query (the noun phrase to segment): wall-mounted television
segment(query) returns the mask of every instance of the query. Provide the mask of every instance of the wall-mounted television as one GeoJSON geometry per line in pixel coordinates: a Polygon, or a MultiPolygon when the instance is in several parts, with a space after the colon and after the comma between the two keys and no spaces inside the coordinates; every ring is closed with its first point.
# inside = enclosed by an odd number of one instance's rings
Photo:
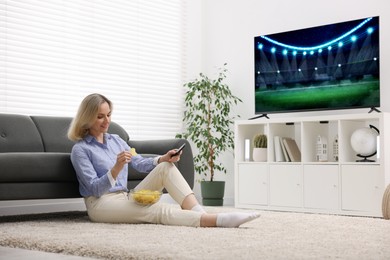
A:
{"type": "Polygon", "coordinates": [[[374,109],[380,107],[379,38],[379,16],[367,18],[277,33],[258,36],[254,37],[254,68],[255,90],[255,114],[262,114],[322,110],[364,108],[374,109]]]}

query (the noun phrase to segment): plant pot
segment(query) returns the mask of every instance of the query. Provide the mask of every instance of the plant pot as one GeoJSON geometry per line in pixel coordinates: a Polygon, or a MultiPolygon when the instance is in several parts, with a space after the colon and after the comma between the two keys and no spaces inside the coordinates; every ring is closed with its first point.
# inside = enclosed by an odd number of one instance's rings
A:
{"type": "Polygon", "coordinates": [[[252,157],[253,157],[253,161],[258,162],[263,162],[267,161],[267,148],[253,148],[253,152],[252,157]]]}
{"type": "Polygon", "coordinates": [[[205,206],[222,206],[223,204],[224,193],[225,187],[225,182],[223,181],[201,181],[201,185],[202,203],[205,206]]]}

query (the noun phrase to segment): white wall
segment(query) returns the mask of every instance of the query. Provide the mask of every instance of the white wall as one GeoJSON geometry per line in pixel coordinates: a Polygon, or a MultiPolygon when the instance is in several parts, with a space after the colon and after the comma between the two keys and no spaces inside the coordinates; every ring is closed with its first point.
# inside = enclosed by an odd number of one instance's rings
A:
{"type": "MultiPolygon", "coordinates": [[[[242,99],[243,103],[237,107],[237,111],[244,119],[254,117],[253,47],[253,37],[260,35],[285,31],[363,18],[371,16],[380,16],[380,26],[381,48],[380,52],[381,88],[381,111],[390,111],[390,106],[389,102],[384,103],[386,97],[390,97],[390,72],[390,48],[386,47],[390,45],[390,11],[388,7],[388,0],[329,0],[325,1],[307,0],[274,0],[270,1],[258,0],[203,0],[202,4],[201,27],[202,25],[201,38],[202,47],[201,59],[202,69],[206,74],[213,75],[216,67],[220,67],[226,62],[228,63],[229,75],[228,79],[234,93],[242,99]]],[[[227,183],[225,198],[227,204],[232,204],[234,193],[234,185],[233,160],[231,155],[227,155],[223,160],[228,167],[228,175],[220,174],[220,179],[225,179],[227,183]]],[[[339,113],[349,113],[353,111],[327,111],[322,114],[339,113]]],[[[278,114],[271,117],[294,116],[294,114],[278,114]]],[[[368,112],[367,109],[359,112],[368,112]]],[[[198,187],[194,190],[198,193],[198,187]]]]}

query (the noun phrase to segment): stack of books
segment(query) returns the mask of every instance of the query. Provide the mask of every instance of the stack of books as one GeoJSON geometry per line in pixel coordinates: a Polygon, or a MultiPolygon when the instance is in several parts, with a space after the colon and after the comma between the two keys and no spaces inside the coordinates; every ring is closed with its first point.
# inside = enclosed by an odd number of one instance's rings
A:
{"type": "Polygon", "coordinates": [[[301,153],[297,144],[295,140],[291,138],[287,137],[274,136],[275,154],[275,161],[278,162],[300,162],[301,160],[301,153]]]}

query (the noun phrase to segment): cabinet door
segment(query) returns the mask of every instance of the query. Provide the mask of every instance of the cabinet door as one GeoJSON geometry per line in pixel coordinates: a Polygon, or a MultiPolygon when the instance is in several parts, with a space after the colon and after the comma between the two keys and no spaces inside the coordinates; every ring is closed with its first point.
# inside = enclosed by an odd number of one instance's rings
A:
{"type": "Polygon", "coordinates": [[[238,164],[238,200],[239,204],[267,205],[268,201],[268,191],[267,168],[267,164],[260,164],[238,164]]]}
{"type": "Polygon", "coordinates": [[[339,209],[339,190],[338,165],[320,165],[304,165],[304,205],[306,208],[321,209],[339,209]]]}
{"type": "Polygon", "coordinates": [[[270,205],[274,206],[291,207],[302,207],[302,165],[292,165],[290,164],[280,165],[274,164],[276,165],[270,165],[269,182],[270,192],[270,205]]]}
{"type": "Polygon", "coordinates": [[[384,189],[384,179],[382,176],[379,165],[341,165],[342,183],[342,210],[363,211],[370,212],[374,214],[381,215],[381,209],[382,197],[384,189]]]}

